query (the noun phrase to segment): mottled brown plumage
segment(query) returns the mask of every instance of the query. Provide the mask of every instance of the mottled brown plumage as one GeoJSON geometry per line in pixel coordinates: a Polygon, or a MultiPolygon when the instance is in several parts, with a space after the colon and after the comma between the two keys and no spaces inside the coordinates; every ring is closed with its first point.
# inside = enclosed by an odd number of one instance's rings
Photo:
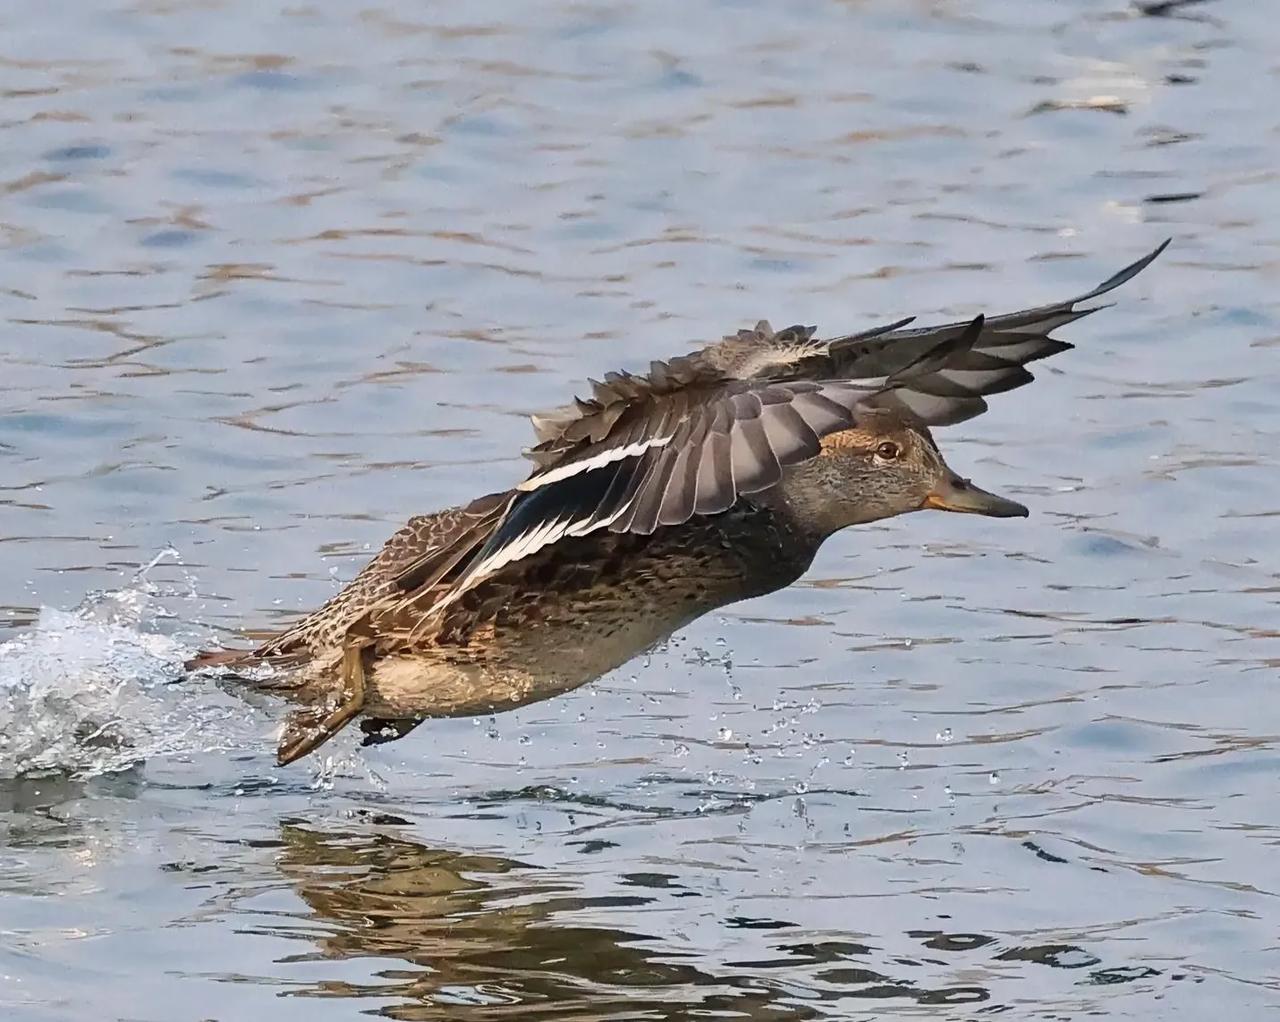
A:
{"type": "Polygon", "coordinates": [[[481,714],[512,708],[570,690],[612,669],[713,608],[787,586],[805,571],[823,540],[841,528],[930,507],[998,516],[1026,515],[1024,507],[974,487],[947,468],[929,430],[983,412],[986,397],[1030,382],[1027,363],[1071,348],[1048,333],[1095,310],[1076,306],[1123,284],[1157,257],[1165,245],[1079,298],[1002,316],[913,330],[899,324],[821,341],[810,326],[774,332],[765,322],[688,355],[652,364],[647,374],[611,373],[591,386],[591,397],[535,418],[534,472],[516,487],[455,508],[411,519],[343,592],[289,629],[249,653],[204,653],[189,666],[244,672],[254,667],[275,667],[259,684],[305,704],[290,715],[278,754],[282,763],[306,754],[359,715],[368,743],[401,737],[427,717],[481,714]]]}

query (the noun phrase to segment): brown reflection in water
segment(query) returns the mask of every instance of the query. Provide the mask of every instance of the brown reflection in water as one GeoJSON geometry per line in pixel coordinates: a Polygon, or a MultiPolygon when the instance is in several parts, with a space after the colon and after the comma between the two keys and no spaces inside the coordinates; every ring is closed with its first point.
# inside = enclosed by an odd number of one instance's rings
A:
{"type": "Polygon", "coordinates": [[[286,824],[276,865],[312,913],[303,924],[256,926],[248,931],[313,941],[316,948],[282,959],[280,964],[385,958],[368,983],[323,979],[292,988],[294,996],[389,1000],[372,1011],[392,1019],[687,1019],[693,1009],[710,1015],[761,1020],[826,1018],[841,1010],[864,1010],[869,1003],[995,1007],[1017,993],[1028,973],[1010,974],[1009,965],[1083,971],[1077,986],[1138,979],[1095,968],[1101,961],[1080,947],[1064,944],[1018,945],[984,934],[909,931],[888,940],[898,951],[830,932],[805,940],[796,924],[777,920],[722,919],[725,931],[776,931],[763,955],[758,939],[716,963],[701,955],[696,965],[657,934],[575,921],[571,915],[610,913],[619,918],[638,906],[670,907],[669,899],[699,897],[681,885],[641,882],[641,873],[619,878],[618,889],[648,888],[651,893],[589,896],[562,875],[500,856],[433,848],[387,833],[328,833],[286,824]],[[915,952],[901,955],[903,938],[915,952]]]}
{"type": "MultiPolygon", "coordinates": [[[[558,921],[558,914],[589,909],[624,909],[653,902],[646,896],[590,897],[572,893],[564,882],[531,866],[503,857],[435,849],[385,834],[332,834],[285,825],[277,865],[324,929],[306,932],[318,949],[285,959],[285,963],[374,957],[396,960],[375,972],[382,982],[365,984],[326,980],[296,991],[301,996],[398,999],[399,1003],[378,1009],[382,1016],[404,1020],[540,1018],[595,1020],[639,1017],[656,1020],[686,1019],[691,1008],[760,1020],[817,1018],[818,1013],[792,996],[746,976],[714,975],[695,966],[672,961],[682,955],[665,948],[651,935],[620,929],[558,921]]],[[[271,927],[274,935],[299,937],[298,929],[271,927]]]]}

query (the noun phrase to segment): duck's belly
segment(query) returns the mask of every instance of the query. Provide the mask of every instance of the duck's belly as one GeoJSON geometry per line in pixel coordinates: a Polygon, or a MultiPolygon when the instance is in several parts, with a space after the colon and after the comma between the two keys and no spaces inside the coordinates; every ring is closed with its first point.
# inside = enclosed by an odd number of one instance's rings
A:
{"type": "Polygon", "coordinates": [[[668,615],[635,615],[624,621],[591,615],[574,625],[549,628],[543,633],[512,635],[480,650],[432,655],[389,655],[374,662],[364,711],[372,716],[401,717],[478,715],[504,711],[563,694],[606,674],[659,643],[700,614],[696,613],[674,618],[668,615]]]}

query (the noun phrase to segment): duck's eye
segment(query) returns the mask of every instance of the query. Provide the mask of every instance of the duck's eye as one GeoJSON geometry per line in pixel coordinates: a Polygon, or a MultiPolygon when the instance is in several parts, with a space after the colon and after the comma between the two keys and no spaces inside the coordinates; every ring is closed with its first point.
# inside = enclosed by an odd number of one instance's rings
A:
{"type": "Polygon", "coordinates": [[[875,452],[878,458],[888,461],[896,459],[900,452],[897,444],[890,441],[886,441],[879,444],[875,452]]]}

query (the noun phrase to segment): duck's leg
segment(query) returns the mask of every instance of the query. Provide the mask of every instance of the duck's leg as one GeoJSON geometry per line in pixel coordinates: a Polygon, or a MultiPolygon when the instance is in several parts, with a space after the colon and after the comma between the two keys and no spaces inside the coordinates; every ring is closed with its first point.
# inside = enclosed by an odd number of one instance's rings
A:
{"type": "Polygon", "coordinates": [[[288,715],[277,753],[278,765],[286,765],[313,751],[336,734],[362,711],[365,699],[366,659],[373,645],[367,642],[348,643],[344,650],[340,670],[342,679],[341,700],[335,708],[321,707],[295,711],[288,715]]]}

